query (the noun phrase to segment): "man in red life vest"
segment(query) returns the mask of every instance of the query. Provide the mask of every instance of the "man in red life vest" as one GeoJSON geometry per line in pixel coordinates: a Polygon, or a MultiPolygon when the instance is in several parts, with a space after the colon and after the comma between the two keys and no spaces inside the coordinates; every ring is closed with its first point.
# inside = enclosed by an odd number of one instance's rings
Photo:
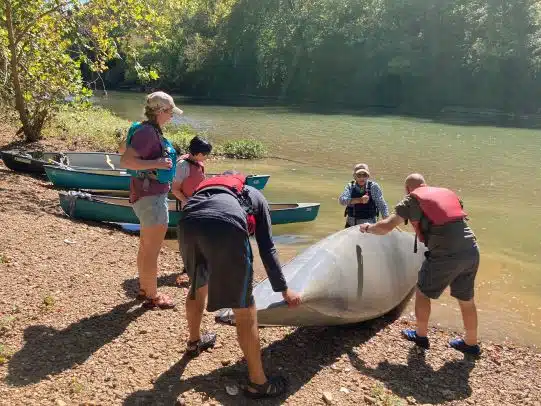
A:
{"type": "Polygon", "coordinates": [[[451,295],[459,301],[465,329],[465,338],[452,340],[448,343],[452,348],[465,353],[476,355],[480,353],[477,337],[477,313],[474,301],[474,282],[479,265],[480,257],[475,235],[466,222],[466,214],[463,210],[462,203],[456,194],[448,189],[428,186],[421,174],[411,174],[406,178],[405,185],[407,195],[395,208],[395,214],[375,224],[363,223],[360,227],[361,232],[383,235],[389,232],[402,223],[410,221],[415,230],[417,238],[427,246],[426,258],[419,272],[415,302],[416,330],[403,330],[402,335],[424,349],[429,349],[428,324],[431,307],[430,299],[437,299],[446,288],[450,286],[451,295]]]}
{"type": "Polygon", "coordinates": [[[214,346],[217,334],[211,333],[201,334],[200,330],[204,309],[215,311],[224,308],[233,308],[239,344],[244,354],[248,368],[248,384],[244,391],[248,397],[257,398],[281,396],[287,391],[287,382],[283,376],[266,376],[262,363],[256,309],[252,292],[253,270],[253,258],[249,236],[254,234],[260,256],[274,291],[281,292],[284,300],[290,306],[298,306],[301,300],[299,294],[289,289],[283,274],[272,236],[271,221],[269,205],[261,192],[245,183],[246,177],[229,170],[222,175],[206,179],[197,188],[183,209],[184,215],[179,222],[177,230],[182,258],[191,282],[190,293],[186,300],[186,315],[189,333],[187,353],[194,356],[214,346]]]}

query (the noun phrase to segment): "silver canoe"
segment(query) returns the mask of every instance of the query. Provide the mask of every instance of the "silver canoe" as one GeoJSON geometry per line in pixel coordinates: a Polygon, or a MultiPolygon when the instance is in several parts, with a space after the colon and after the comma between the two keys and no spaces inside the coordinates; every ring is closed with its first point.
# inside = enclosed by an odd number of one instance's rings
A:
{"type": "MultiPolygon", "coordinates": [[[[301,294],[303,304],[296,308],[288,308],[280,293],[273,292],[268,278],[254,287],[254,296],[257,309],[259,325],[278,325],[301,326],[330,325],[355,323],[376,318],[396,308],[408,295],[415,286],[418,272],[424,258],[425,247],[421,243],[417,253],[413,252],[414,234],[395,230],[384,236],[361,233],[357,226],[340,231],[324,239],[307,249],[284,266],[283,271],[289,287],[301,294]]],[[[218,321],[235,323],[230,309],[222,309],[215,314],[218,321]]]]}

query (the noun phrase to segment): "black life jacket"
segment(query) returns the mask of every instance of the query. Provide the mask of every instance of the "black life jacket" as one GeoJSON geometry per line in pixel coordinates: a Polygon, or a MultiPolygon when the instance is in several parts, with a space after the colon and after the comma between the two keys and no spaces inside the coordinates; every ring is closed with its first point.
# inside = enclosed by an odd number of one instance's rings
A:
{"type": "Polygon", "coordinates": [[[370,197],[368,203],[364,204],[360,203],[352,205],[346,207],[345,214],[350,217],[360,219],[364,219],[377,218],[379,215],[379,210],[378,210],[374,200],[371,195],[372,182],[368,179],[364,189],[361,193],[361,187],[354,181],[351,182],[351,198],[358,198],[363,196],[366,194],[370,197]]]}

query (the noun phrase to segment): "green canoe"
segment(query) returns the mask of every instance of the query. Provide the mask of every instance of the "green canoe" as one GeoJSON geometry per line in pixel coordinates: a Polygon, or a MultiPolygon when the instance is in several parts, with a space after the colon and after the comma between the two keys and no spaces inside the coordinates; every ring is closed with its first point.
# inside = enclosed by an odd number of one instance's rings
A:
{"type": "MultiPolygon", "coordinates": [[[[119,190],[129,190],[130,176],[125,170],[109,169],[85,168],[79,167],[75,168],[50,165],[43,165],[47,176],[54,186],[64,189],[96,189],[119,190]]],[[[257,189],[263,189],[266,185],[269,179],[270,175],[248,175],[247,180],[247,184],[257,189]]],[[[212,173],[207,176],[212,176],[212,173]]]]}
{"type": "MultiPolygon", "coordinates": [[[[71,191],[59,191],[60,204],[64,212],[71,217],[82,220],[137,224],[139,221],[132,208],[128,198],[97,195],[86,193],[71,191]]],[[[320,203],[269,203],[271,214],[271,221],[273,225],[313,221],[318,215],[320,203]]],[[[169,227],[175,227],[182,215],[182,212],[178,211],[175,200],[169,200],[169,227]]]]}

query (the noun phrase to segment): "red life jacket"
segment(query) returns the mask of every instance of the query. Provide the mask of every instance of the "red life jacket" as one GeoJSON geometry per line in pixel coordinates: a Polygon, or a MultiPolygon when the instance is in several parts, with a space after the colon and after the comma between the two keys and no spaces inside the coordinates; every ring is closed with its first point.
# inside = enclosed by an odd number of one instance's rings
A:
{"type": "MultiPolygon", "coordinates": [[[[426,186],[422,186],[409,193],[418,201],[423,214],[429,221],[430,225],[440,226],[445,224],[463,219],[468,215],[463,210],[458,196],[451,190],[444,188],[426,186]]],[[[419,221],[411,221],[417,236],[421,242],[426,241],[419,221]]]]}
{"type": "Polygon", "coordinates": [[[180,157],[180,160],[185,160],[190,164],[189,175],[182,182],[181,188],[181,192],[187,197],[192,196],[196,189],[199,184],[205,180],[205,172],[204,163],[200,162],[189,159],[189,154],[185,154],[180,157]]]}
{"type": "Polygon", "coordinates": [[[253,207],[252,202],[248,194],[248,190],[245,188],[246,184],[246,177],[238,174],[236,175],[219,175],[206,179],[198,185],[193,194],[206,190],[222,190],[234,195],[245,212],[248,231],[249,236],[255,234],[256,224],[256,220],[253,207]]]}

